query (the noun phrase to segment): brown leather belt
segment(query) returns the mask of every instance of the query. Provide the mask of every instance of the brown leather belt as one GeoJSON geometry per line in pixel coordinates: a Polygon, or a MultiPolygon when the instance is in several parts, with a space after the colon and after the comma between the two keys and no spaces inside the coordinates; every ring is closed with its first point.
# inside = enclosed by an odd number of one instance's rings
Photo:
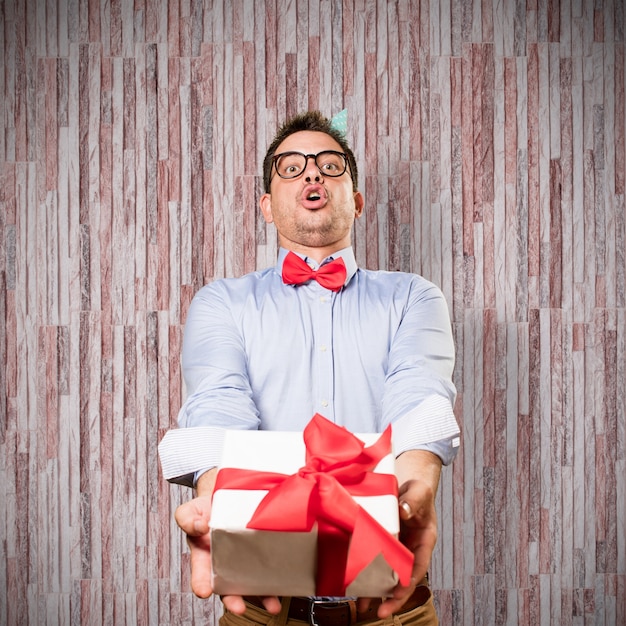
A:
{"type": "MultiPolygon", "coordinates": [[[[367,611],[357,611],[356,600],[323,601],[302,597],[291,597],[287,618],[305,622],[314,626],[350,626],[357,623],[378,620],[377,613],[378,608],[383,601],[379,598],[372,598],[367,611]]],[[[432,595],[425,578],[415,589],[412,595],[397,613],[402,614],[424,605],[432,595]]],[[[264,610],[262,598],[254,596],[245,596],[244,600],[256,607],[264,610]]]]}

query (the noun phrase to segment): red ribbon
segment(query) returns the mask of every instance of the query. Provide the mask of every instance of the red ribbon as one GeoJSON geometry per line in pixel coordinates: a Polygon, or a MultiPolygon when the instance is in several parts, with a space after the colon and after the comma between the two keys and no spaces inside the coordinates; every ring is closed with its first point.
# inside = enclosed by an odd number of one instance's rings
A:
{"type": "Polygon", "coordinates": [[[365,496],[397,494],[397,482],[394,475],[372,472],[377,464],[391,450],[391,430],[389,426],[372,446],[368,447],[349,431],[316,414],[304,430],[306,453],[305,465],[292,475],[231,468],[223,468],[218,473],[215,489],[268,490],[246,527],[251,529],[290,532],[310,532],[316,521],[318,526],[318,561],[316,587],[316,595],[333,596],[345,595],[346,589],[358,575],[378,554],[382,554],[389,565],[398,575],[402,585],[409,586],[414,555],[354,501],[353,496],[365,496]]]}

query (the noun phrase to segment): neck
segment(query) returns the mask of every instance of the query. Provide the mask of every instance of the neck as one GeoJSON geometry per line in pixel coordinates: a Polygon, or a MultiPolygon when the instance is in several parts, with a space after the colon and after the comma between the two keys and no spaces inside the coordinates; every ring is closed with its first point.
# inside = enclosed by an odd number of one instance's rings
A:
{"type": "Polygon", "coordinates": [[[312,259],[319,264],[325,259],[347,246],[334,247],[312,248],[297,246],[282,246],[287,249],[297,253],[304,257],[312,259]]]}
{"type": "Polygon", "coordinates": [[[297,253],[301,255],[312,259],[319,263],[336,252],[350,246],[350,241],[347,242],[342,240],[333,244],[324,246],[305,246],[291,241],[287,241],[283,239],[279,239],[280,246],[286,249],[297,253]]]}

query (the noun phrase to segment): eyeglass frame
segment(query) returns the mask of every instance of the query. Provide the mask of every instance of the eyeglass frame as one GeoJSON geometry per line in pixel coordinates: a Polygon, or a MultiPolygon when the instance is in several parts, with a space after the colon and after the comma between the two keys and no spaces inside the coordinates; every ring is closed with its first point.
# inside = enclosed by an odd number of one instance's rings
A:
{"type": "MultiPolygon", "coordinates": [[[[302,176],[306,170],[310,157],[314,160],[315,165],[322,176],[326,176],[332,178],[338,178],[350,170],[350,177],[352,177],[348,155],[346,153],[335,150],[323,150],[315,154],[306,154],[292,150],[273,155],[272,160],[272,168],[281,179],[286,180],[294,180],[302,176]],[[293,154],[294,155],[299,155],[305,158],[305,163],[300,173],[294,176],[286,177],[280,174],[277,167],[277,161],[282,157],[293,154]],[[330,174],[327,172],[322,171],[317,161],[317,157],[322,154],[327,154],[329,153],[339,155],[343,158],[344,168],[340,174],[330,174]]],[[[272,175],[269,180],[272,181],[272,175]]]]}

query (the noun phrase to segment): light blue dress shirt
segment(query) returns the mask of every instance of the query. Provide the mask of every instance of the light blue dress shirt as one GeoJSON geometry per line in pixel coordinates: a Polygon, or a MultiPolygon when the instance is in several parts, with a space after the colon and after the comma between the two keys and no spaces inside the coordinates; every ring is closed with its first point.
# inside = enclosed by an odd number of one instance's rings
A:
{"type": "MultiPolygon", "coordinates": [[[[342,257],[347,267],[346,284],[335,294],[312,280],[301,286],[285,285],[280,274],[287,250],[280,249],[276,266],[235,278],[217,280],[199,289],[189,308],[183,341],[182,366],[188,395],[179,415],[179,427],[195,428],[200,436],[190,436],[181,450],[172,441],[159,448],[165,476],[174,482],[190,485],[190,475],[180,476],[175,468],[166,470],[167,459],[184,457],[190,441],[202,446],[201,458],[190,470],[197,471],[219,464],[223,429],[256,429],[302,431],[316,412],[356,433],[382,432],[390,423],[395,455],[410,449],[425,449],[437,453],[447,465],[459,449],[459,428],[453,412],[456,391],[452,381],[454,350],[448,308],[440,288],[416,274],[358,269],[352,248],[345,248],[327,259],[342,257]]],[[[312,259],[304,259],[316,270],[317,265],[312,259]]]]}

